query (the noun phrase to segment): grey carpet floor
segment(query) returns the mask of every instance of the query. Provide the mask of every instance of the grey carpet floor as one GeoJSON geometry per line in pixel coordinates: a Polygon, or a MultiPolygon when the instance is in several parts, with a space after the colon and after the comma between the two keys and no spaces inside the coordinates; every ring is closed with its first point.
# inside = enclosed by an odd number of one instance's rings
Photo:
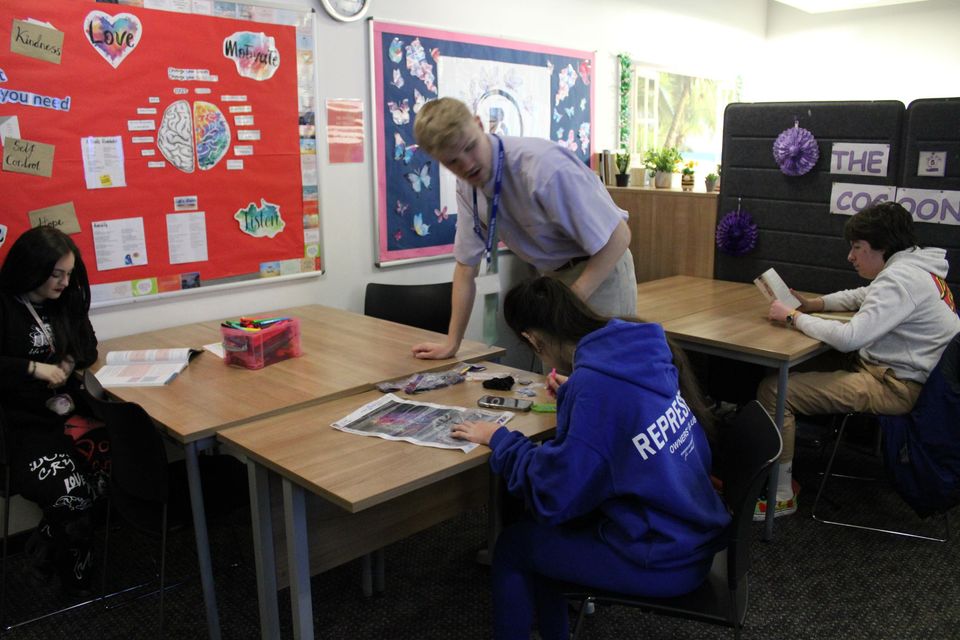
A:
{"type": "MultiPolygon", "coordinates": [[[[913,639],[932,640],[960,638],[960,543],[932,544],[825,525],[812,520],[809,513],[816,487],[819,459],[816,451],[799,451],[795,474],[803,486],[798,514],[777,520],[773,541],[760,542],[761,525],[756,525],[750,604],[743,637],[747,639],[913,639]]],[[[369,599],[361,594],[359,562],[353,562],[312,579],[316,637],[335,639],[484,639],[490,637],[489,569],[474,562],[476,551],[484,545],[486,514],[482,511],[470,512],[386,549],[387,592],[369,599]]],[[[221,623],[225,639],[257,638],[259,633],[255,580],[248,512],[241,507],[210,522],[221,623]]],[[[128,639],[157,637],[157,600],[154,595],[111,610],[99,603],[9,632],[10,639],[128,639]]],[[[204,608],[196,572],[192,532],[189,526],[172,533],[170,579],[186,581],[167,595],[164,638],[205,638],[204,608]]],[[[584,638],[691,639],[733,638],[732,630],[646,614],[623,608],[601,608],[588,622],[584,638]]],[[[943,520],[921,521],[886,487],[850,482],[835,486],[836,514],[935,532],[942,529],[943,520]]],[[[129,585],[152,571],[149,558],[156,541],[123,527],[111,534],[111,582],[129,585]]],[[[55,587],[37,588],[24,583],[17,565],[25,560],[14,556],[9,579],[9,605],[12,615],[22,617],[58,601],[55,587]]],[[[292,637],[287,590],[279,597],[284,638],[292,637]]]]}

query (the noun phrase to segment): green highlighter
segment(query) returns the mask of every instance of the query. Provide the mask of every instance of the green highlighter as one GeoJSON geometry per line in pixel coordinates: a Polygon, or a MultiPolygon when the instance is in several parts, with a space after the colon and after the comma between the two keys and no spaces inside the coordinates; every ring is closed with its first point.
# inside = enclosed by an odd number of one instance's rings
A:
{"type": "Polygon", "coordinates": [[[531,411],[539,413],[556,413],[557,408],[555,403],[536,403],[531,406],[531,411]]]}

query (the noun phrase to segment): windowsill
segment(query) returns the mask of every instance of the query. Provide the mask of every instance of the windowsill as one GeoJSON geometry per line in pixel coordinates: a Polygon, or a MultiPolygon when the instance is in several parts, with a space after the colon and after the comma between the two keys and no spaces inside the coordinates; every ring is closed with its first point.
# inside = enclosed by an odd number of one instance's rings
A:
{"type": "Polygon", "coordinates": [[[635,186],[631,185],[626,187],[619,187],[612,185],[606,185],[608,189],[620,191],[639,191],[660,193],[666,195],[675,195],[705,197],[715,197],[719,195],[719,191],[706,192],[703,187],[697,188],[691,191],[684,191],[679,188],[658,188],[651,186],[635,186]]]}

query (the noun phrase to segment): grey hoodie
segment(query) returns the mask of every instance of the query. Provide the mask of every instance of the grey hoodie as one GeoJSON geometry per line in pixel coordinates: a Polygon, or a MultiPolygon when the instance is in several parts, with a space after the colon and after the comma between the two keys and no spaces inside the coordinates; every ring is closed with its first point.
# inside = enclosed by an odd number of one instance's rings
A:
{"type": "Polygon", "coordinates": [[[945,249],[912,247],[891,256],[875,279],[866,287],[841,291],[823,296],[826,311],[855,310],[855,314],[849,322],[827,320],[804,314],[797,317],[796,327],[807,335],[820,340],[843,352],[858,350],[861,357],[869,362],[888,365],[899,379],[924,383],[947,344],[960,330],[960,318],[944,296],[934,276],[945,279],[948,269],[945,249]]]}

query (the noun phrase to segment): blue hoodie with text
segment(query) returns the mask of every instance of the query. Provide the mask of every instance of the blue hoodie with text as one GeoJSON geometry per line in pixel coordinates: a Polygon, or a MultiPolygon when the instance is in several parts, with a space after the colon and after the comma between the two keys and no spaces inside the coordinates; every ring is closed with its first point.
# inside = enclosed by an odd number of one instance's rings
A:
{"type": "Polygon", "coordinates": [[[541,523],[556,525],[585,517],[596,520],[602,538],[625,557],[646,568],[676,568],[707,560],[722,546],[720,536],[731,519],[710,481],[711,454],[704,432],[679,392],[678,374],[660,324],[630,322],[613,319],[603,328],[587,335],[577,344],[572,375],[559,389],[556,437],[538,446],[518,432],[501,428],[491,437],[491,468],[504,477],[510,493],[523,497],[528,511],[541,523]]]}

